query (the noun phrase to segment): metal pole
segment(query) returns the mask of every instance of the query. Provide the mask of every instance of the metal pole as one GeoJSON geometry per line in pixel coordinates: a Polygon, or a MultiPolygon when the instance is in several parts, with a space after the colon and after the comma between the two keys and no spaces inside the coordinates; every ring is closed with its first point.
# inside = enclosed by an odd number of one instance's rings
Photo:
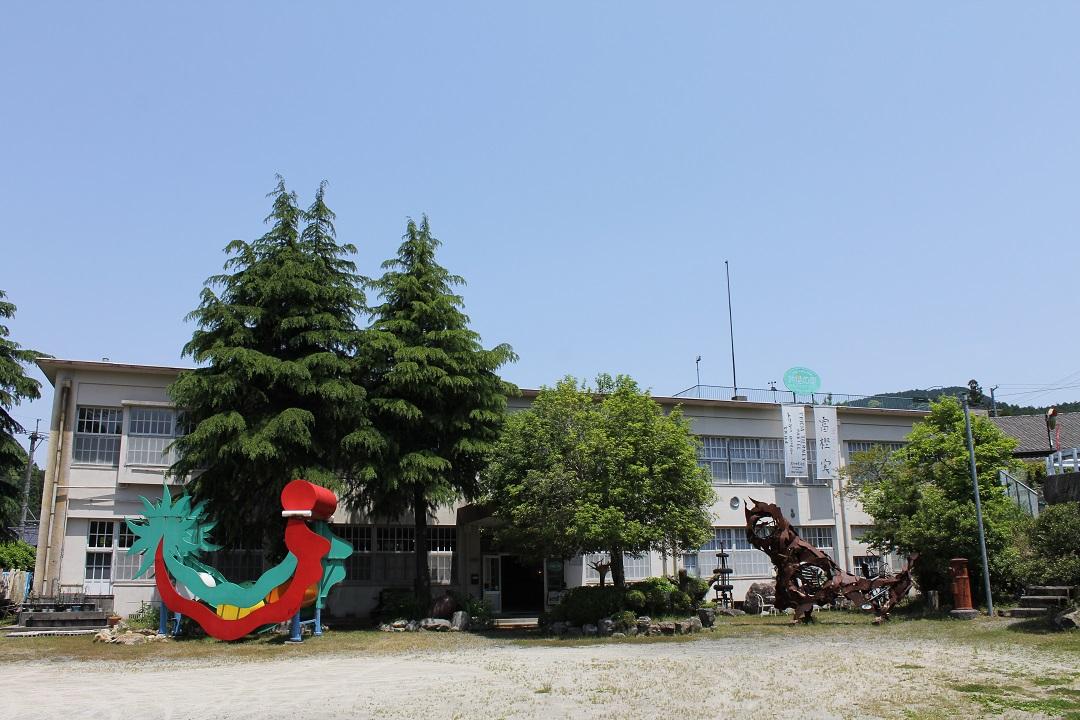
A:
{"type": "Polygon", "coordinates": [[[991,417],[997,417],[996,408],[995,392],[998,386],[994,386],[990,388],[991,398],[991,417]]]}
{"type": "Polygon", "coordinates": [[[699,355],[696,359],[695,364],[696,368],[696,372],[697,386],[699,394],[700,396],[700,389],[701,385],[700,380],[700,366],[701,356],[699,355]]]}
{"type": "Polygon", "coordinates": [[[40,419],[36,424],[34,432],[29,435],[30,442],[26,468],[24,478],[24,484],[22,496],[20,521],[19,528],[19,539],[25,541],[26,523],[28,511],[28,504],[35,450],[38,442],[41,437],[39,433],[40,419]]]}
{"type": "Polygon", "coordinates": [[[974,493],[979,534],[979,539],[982,562],[983,576],[988,613],[990,617],[994,617],[994,611],[990,586],[990,579],[983,521],[981,509],[980,491],[978,482],[969,407],[966,395],[963,400],[966,433],[970,462],[970,468],[974,493]]]}
{"type": "Polygon", "coordinates": [[[731,298],[730,280],[729,265],[727,260],[725,260],[725,271],[727,286],[727,295],[729,315],[729,331],[731,347],[733,384],[734,396],[738,395],[736,371],[734,341],[733,330],[733,320],[731,298]]]}

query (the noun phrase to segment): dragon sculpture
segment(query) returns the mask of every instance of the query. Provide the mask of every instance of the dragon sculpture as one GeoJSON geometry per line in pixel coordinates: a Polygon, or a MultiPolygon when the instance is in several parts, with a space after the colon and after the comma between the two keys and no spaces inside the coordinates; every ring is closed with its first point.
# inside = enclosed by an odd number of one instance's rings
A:
{"type": "Polygon", "coordinates": [[[344,561],[352,554],[352,546],[332,533],[327,522],[336,508],[338,497],[331,491],[303,480],[293,480],[282,490],[282,516],[287,518],[285,541],[288,552],[282,561],[265,572],[254,582],[240,584],[229,582],[222,574],[200,560],[201,554],[221,548],[208,540],[215,523],[207,519],[204,504],[194,504],[186,493],[174,501],[167,487],[163,491],[161,503],[155,504],[141,497],[145,512],[144,519],[127,519],[127,525],[137,537],[127,554],[143,554],[142,562],[135,577],[141,577],[153,566],[156,586],[165,606],[195,620],[210,635],[222,640],[235,640],[263,626],[283,622],[291,618],[304,606],[314,605],[321,609],[331,588],[345,577],[344,561]]]}
{"type": "Polygon", "coordinates": [[[751,499],[752,507],[748,504],[745,510],[748,542],[754,547],[766,553],[776,568],[775,608],[794,608],[794,623],[810,621],[814,606],[828,605],[842,596],[864,609],[876,612],[875,625],[887,620],[890,612],[912,587],[911,570],[918,556],[910,556],[904,569],[897,574],[872,577],[858,577],[842,570],[829,556],[800,537],[777,505],[751,499]]]}

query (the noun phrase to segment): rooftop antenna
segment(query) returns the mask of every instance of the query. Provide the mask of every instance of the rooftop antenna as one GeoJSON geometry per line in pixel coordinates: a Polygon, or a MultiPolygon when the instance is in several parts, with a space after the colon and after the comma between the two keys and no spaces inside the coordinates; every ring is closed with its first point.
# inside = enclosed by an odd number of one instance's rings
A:
{"type": "Polygon", "coordinates": [[[732,372],[734,396],[733,399],[739,395],[738,391],[736,375],[735,353],[734,342],[730,282],[729,263],[725,259],[725,272],[727,284],[727,294],[729,317],[729,330],[731,346],[732,364],[732,372]]]}

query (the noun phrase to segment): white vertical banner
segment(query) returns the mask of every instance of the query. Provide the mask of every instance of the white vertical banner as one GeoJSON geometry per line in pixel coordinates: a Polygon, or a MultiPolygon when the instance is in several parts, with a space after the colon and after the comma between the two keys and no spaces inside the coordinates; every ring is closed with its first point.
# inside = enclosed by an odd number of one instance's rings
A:
{"type": "Polygon", "coordinates": [[[802,478],[808,478],[807,441],[805,405],[782,405],[782,418],[784,445],[784,453],[785,473],[787,477],[802,478]]]}
{"type": "Polygon", "coordinates": [[[835,406],[814,406],[813,410],[815,437],[816,463],[816,473],[818,481],[831,481],[835,479],[839,466],[839,449],[837,412],[835,406]]]}

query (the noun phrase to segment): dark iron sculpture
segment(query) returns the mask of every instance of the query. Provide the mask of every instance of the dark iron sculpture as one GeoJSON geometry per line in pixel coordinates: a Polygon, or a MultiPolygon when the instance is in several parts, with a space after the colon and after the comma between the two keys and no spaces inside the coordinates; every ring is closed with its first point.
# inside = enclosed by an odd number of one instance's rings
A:
{"type": "Polygon", "coordinates": [[[810,621],[814,606],[826,606],[843,596],[861,608],[876,612],[875,625],[887,620],[890,612],[912,587],[911,570],[918,556],[910,556],[904,569],[896,575],[880,574],[875,577],[858,577],[844,571],[827,555],[801,538],[776,505],[751,499],[752,507],[748,503],[745,511],[747,522],[747,538],[752,545],[769,556],[776,569],[775,607],[779,609],[793,608],[794,623],[810,621]]]}
{"type": "Polygon", "coordinates": [[[732,581],[733,568],[728,567],[727,560],[729,556],[721,542],[717,556],[717,566],[714,570],[710,583],[716,594],[716,602],[720,607],[729,609],[734,607],[732,592],[734,588],[732,581]]]}

